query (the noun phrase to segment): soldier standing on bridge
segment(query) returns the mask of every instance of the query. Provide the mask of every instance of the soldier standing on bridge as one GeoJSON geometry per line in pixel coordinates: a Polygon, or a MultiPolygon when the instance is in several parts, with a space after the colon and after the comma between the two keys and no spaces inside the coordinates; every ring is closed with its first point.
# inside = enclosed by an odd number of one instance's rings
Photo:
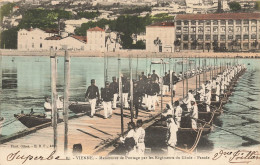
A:
{"type": "Polygon", "coordinates": [[[112,78],[113,82],[111,82],[109,88],[110,86],[111,91],[113,94],[113,103],[112,108],[115,109],[116,109],[116,105],[118,96],[119,86],[118,82],[116,82],[116,77],[114,77],[112,78]]]}
{"type": "Polygon", "coordinates": [[[105,84],[105,88],[101,89],[101,98],[103,102],[104,112],[104,119],[110,118],[112,117],[112,113],[111,102],[113,99],[113,93],[112,93],[110,88],[109,87],[109,82],[106,82],[105,84]]]}
{"type": "Polygon", "coordinates": [[[91,106],[91,114],[90,116],[92,119],[95,113],[95,108],[97,100],[98,98],[99,100],[99,90],[97,86],[95,85],[95,81],[93,78],[91,81],[91,84],[88,88],[85,95],[85,99],[86,101],[88,100],[91,106]]]}

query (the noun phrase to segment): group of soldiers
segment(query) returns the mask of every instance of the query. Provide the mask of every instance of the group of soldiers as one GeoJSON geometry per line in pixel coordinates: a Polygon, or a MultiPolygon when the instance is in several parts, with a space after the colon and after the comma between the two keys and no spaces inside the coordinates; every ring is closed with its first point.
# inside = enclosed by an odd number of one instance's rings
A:
{"type": "MultiPolygon", "coordinates": [[[[138,81],[136,80],[133,81],[133,107],[135,110],[135,118],[138,118],[138,114],[140,107],[144,108],[148,111],[155,111],[155,106],[159,104],[158,94],[166,95],[164,94],[169,91],[170,87],[170,74],[166,72],[163,78],[163,86],[160,86],[160,82],[162,81],[153,69],[153,73],[146,76],[143,71],[140,76],[138,81]]],[[[116,77],[112,77],[112,81],[110,84],[107,80],[105,83],[105,88],[101,88],[101,98],[100,96],[98,87],[95,84],[95,80],[93,79],[91,80],[91,84],[88,88],[85,95],[85,100],[90,102],[91,108],[91,113],[90,117],[93,117],[95,113],[95,108],[98,102],[102,102],[104,109],[104,118],[111,118],[112,114],[112,109],[115,109],[117,105],[117,101],[119,98],[119,84],[116,77]]],[[[121,76],[122,84],[122,103],[124,109],[130,109],[132,104],[129,104],[130,96],[130,79],[127,77],[121,76]]],[[[175,94],[176,84],[179,79],[175,73],[172,73],[173,79],[172,83],[173,87],[173,94],[175,94]]]]}

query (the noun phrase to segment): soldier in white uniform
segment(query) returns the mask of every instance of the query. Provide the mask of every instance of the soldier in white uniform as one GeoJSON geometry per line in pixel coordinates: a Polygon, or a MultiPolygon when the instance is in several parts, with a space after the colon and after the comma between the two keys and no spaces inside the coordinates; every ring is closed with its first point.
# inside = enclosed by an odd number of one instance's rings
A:
{"type": "Polygon", "coordinates": [[[167,129],[166,142],[168,146],[168,155],[174,155],[174,147],[176,146],[177,142],[177,136],[178,128],[176,120],[175,119],[177,118],[173,118],[173,116],[172,115],[168,115],[167,124],[167,129]]]}
{"type": "Polygon", "coordinates": [[[177,117],[176,118],[176,122],[179,129],[181,125],[182,112],[182,109],[179,104],[179,101],[175,101],[174,103],[175,107],[174,108],[174,112],[173,116],[177,117]]]}
{"type": "Polygon", "coordinates": [[[198,92],[200,95],[200,99],[198,100],[203,101],[204,100],[205,90],[205,86],[206,85],[202,84],[199,91],[198,92]]]}
{"type": "Polygon", "coordinates": [[[194,101],[191,101],[191,119],[192,127],[193,129],[197,129],[197,125],[198,113],[198,107],[194,101]]]}
{"type": "Polygon", "coordinates": [[[210,112],[211,96],[211,94],[210,90],[206,89],[206,93],[204,97],[204,102],[206,105],[206,111],[209,112],[210,112]]]}
{"type": "Polygon", "coordinates": [[[219,101],[220,90],[220,86],[218,82],[216,82],[216,94],[215,92],[216,96],[216,101],[219,101]]]}
{"type": "Polygon", "coordinates": [[[91,80],[91,84],[88,88],[85,95],[85,99],[86,101],[88,100],[91,106],[91,113],[90,117],[93,118],[93,116],[95,113],[95,108],[97,99],[99,99],[99,90],[97,86],[95,84],[95,80],[93,79],[91,80]]]}
{"type": "Polygon", "coordinates": [[[191,105],[191,101],[195,101],[195,99],[192,93],[192,90],[189,90],[188,95],[186,99],[186,100],[183,101],[186,105],[187,103],[187,107],[189,113],[190,111],[191,105]]]}
{"type": "Polygon", "coordinates": [[[145,131],[142,127],[143,123],[141,119],[139,120],[137,120],[137,125],[136,125],[137,127],[135,133],[135,138],[134,136],[136,143],[136,150],[138,154],[138,156],[144,156],[145,146],[144,139],[145,141],[145,131]]]}

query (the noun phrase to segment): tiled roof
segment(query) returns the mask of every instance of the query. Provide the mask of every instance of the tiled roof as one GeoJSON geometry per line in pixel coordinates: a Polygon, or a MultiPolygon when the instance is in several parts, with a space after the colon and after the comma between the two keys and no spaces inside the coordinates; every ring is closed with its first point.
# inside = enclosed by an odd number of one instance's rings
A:
{"type": "Polygon", "coordinates": [[[95,28],[91,28],[86,31],[103,31],[105,30],[99,27],[93,27],[95,28]]]}
{"type": "Polygon", "coordinates": [[[159,22],[152,24],[147,27],[159,27],[157,26],[162,27],[174,27],[174,22],[159,22]]]}
{"type": "Polygon", "coordinates": [[[79,36],[74,35],[70,36],[78,40],[85,42],[87,42],[87,40],[86,36],[79,36]]]}
{"type": "Polygon", "coordinates": [[[224,20],[231,19],[235,20],[242,19],[260,19],[260,13],[215,13],[213,14],[187,14],[177,15],[175,19],[176,20],[224,20]]]}
{"type": "Polygon", "coordinates": [[[53,36],[45,38],[45,40],[61,40],[61,36],[53,36]]]}

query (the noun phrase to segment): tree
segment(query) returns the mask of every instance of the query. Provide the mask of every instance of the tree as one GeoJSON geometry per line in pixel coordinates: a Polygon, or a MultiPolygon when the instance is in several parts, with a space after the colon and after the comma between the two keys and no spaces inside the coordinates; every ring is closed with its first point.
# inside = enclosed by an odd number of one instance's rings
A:
{"type": "Polygon", "coordinates": [[[146,44],[143,42],[145,41],[139,40],[135,43],[137,44],[133,44],[131,48],[134,49],[145,49],[146,48],[146,44]]]}
{"type": "Polygon", "coordinates": [[[257,1],[255,7],[256,10],[259,11],[260,11],[260,1],[257,1]]]}
{"type": "Polygon", "coordinates": [[[4,5],[0,8],[0,21],[2,22],[4,16],[8,16],[12,11],[12,10],[15,5],[14,3],[8,3],[4,5]]]}
{"type": "Polygon", "coordinates": [[[18,28],[12,28],[7,30],[6,30],[1,33],[0,43],[1,48],[12,49],[17,49],[17,36],[18,28]]]}
{"type": "Polygon", "coordinates": [[[133,39],[132,40],[131,36],[125,34],[120,36],[121,42],[121,46],[122,44],[123,49],[130,49],[132,47],[133,39]]]}
{"type": "Polygon", "coordinates": [[[229,2],[228,4],[230,9],[232,10],[230,11],[237,12],[241,10],[241,5],[237,2],[229,2]]]}

